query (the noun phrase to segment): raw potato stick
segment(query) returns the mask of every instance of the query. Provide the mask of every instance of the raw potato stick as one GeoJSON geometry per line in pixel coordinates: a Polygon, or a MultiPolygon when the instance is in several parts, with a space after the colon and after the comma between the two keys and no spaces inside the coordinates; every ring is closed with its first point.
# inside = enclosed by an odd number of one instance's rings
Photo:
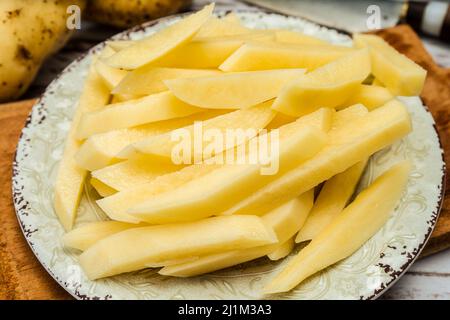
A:
{"type": "Polygon", "coordinates": [[[360,118],[338,129],[329,131],[329,144],[315,156],[254,193],[226,212],[237,214],[244,213],[251,214],[255,212],[276,206],[283,202],[293,198],[327,180],[336,174],[344,171],[358,162],[407,135],[412,129],[410,116],[405,106],[398,101],[394,100],[385,105],[372,111],[360,118]]]}
{"type": "Polygon", "coordinates": [[[366,166],[367,160],[365,159],[343,172],[338,174],[327,181],[322,188],[310,214],[305,224],[299,232],[295,240],[297,243],[313,239],[316,235],[330,223],[334,217],[342,211],[348,202],[354,191],[366,166]]]}
{"type": "Polygon", "coordinates": [[[280,273],[275,276],[264,288],[265,294],[289,291],[309,276],[351,255],[357,250],[368,240],[386,223],[405,190],[411,169],[411,165],[407,160],[392,167],[379,177],[365,190],[358,195],[355,200],[324,229],[314,238],[312,242],[297,254],[280,273]]]}
{"type": "Polygon", "coordinates": [[[87,77],[83,91],[71,125],[71,128],[67,136],[63,156],[59,164],[58,172],[54,188],[54,205],[55,211],[61,223],[67,231],[72,228],[75,219],[84,181],[87,174],[86,170],[78,166],[75,161],[74,156],[79,149],[82,142],[76,138],[76,129],[81,118],[84,113],[104,107],[109,99],[109,91],[95,70],[92,65],[90,71],[87,77]]]}
{"type": "Polygon", "coordinates": [[[176,265],[166,266],[159,271],[160,274],[179,277],[187,277],[194,276],[218,270],[249,261],[262,257],[271,253],[279,247],[279,243],[284,243],[298,231],[302,226],[313,204],[313,200],[314,192],[311,190],[269,212],[262,216],[263,221],[275,231],[278,239],[278,243],[264,246],[241,250],[236,250],[200,257],[195,260],[176,265]]]}
{"type": "Polygon", "coordinates": [[[225,216],[206,219],[188,223],[161,225],[129,229],[115,234],[99,241],[82,253],[80,257],[80,263],[90,280],[142,269],[149,265],[156,264],[163,261],[185,258],[198,255],[204,255],[224,251],[254,247],[277,242],[277,238],[273,230],[265,224],[260,217],[248,215],[243,216],[225,216]]]}

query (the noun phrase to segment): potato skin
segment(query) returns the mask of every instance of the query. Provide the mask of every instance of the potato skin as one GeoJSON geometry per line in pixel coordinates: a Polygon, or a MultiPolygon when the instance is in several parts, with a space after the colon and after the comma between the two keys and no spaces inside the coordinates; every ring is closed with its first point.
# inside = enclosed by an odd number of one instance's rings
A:
{"type": "Polygon", "coordinates": [[[188,7],[192,2],[192,0],[89,0],[86,11],[86,17],[91,20],[101,23],[110,25],[121,28],[126,28],[154,19],[173,14],[188,7]]]}
{"type": "Polygon", "coordinates": [[[66,12],[68,5],[75,4],[84,9],[85,0],[0,0],[0,41],[2,45],[0,52],[0,102],[12,100],[17,98],[24,93],[36,75],[43,61],[62,46],[67,39],[70,33],[66,26],[66,20],[68,16],[66,12]]]}

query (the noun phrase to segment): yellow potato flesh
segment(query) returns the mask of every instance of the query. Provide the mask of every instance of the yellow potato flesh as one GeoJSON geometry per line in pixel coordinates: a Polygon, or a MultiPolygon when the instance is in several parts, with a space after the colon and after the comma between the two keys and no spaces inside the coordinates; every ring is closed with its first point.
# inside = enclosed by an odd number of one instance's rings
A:
{"type": "Polygon", "coordinates": [[[83,185],[87,172],[76,164],[74,156],[81,146],[81,142],[76,137],[76,130],[82,116],[86,112],[92,111],[103,107],[107,102],[109,98],[109,91],[93,67],[91,69],[86,80],[84,89],[82,94],[72,122],[71,128],[66,139],[63,156],[59,164],[58,172],[54,188],[54,209],[61,223],[66,230],[71,230],[75,219],[83,185]]]}
{"type": "Polygon", "coordinates": [[[276,249],[267,255],[269,259],[275,261],[284,258],[290,254],[294,248],[295,245],[294,236],[286,241],[278,245],[277,245],[276,249]]]}
{"type": "Polygon", "coordinates": [[[236,15],[230,14],[225,17],[220,19],[219,18],[211,17],[199,30],[196,35],[196,37],[218,37],[223,36],[243,34],[247,33],[252,32],[252,30],[244,27],[240,23],[239,19],[236,15]]]}
{"type": "Polygon", "coordinates": [[[119,69],[113,68],[105,64],[101,59],[109,57],[116,52],[114,49],[107,45],[101,52],[98,59],[96,60],[94,65],[96,70],[99,75],[103,80],[105,84],[110,90],[114,88],[126,75],[127,71],[119,69]]]}
{"type": "Polygon", "coordinates": [[[281,69],[279,70],[258,71],[226,74],[185,79],[180,79],[166,80],[165,83],[173,94],[181,100],[189,104],[204,108],[233,109],[237,109],[249,107],[267,101],[276,97],[283,86],[287,83],[299,77],[304,74],[304,69],[281,69]]]}
{"type": "Polygon", "coordinates": [[[95,134],[109,131],[137,126],[142,124],[183,117],[196,113],[201,112],[205,110],[185,103],[177,98],[168,91],[151,95],[146,97],[110,105],[106,108],[101,110],[83,114],[77,129],[77,137],[80,139],[87,138],[95,134]]]}
{"type": "Polygon", "coordinates": [[[275,34],[276,41],[281,43],[298,44],[320,45],[324,45],[329,44],[329,43],[325,41],[299,32],[288,30],[277,30],[276,29],[275,34]]]}
{"type": "Polygon", "coordinates": [[[92,176],[99,180],[103,184],[118,191],[130,189],[141,184],[147,183],[159,176],[182,169],[182,166],[174,165],[170,163],[164,164],[159,164],[149,163],[144,159],[137,159],[135,160],[128,160],[91,172],[92,176]]]}
{"type": "Polygon", "coordinates": [[[261,43],[247,43],[242,46],[226,59],[218,68],[227,72],[249,71],[273,69],[294,68],[304,68],[310,71],[327,64],[352,52],[354,49],[343,47],[327,45],[297,45],[261,43]]]}
{"type": "MultiPolygon", "coordinates": [[[[218,270],[242,263],[259,258],[271,253],[279,247],[279,243],[242,250],[236,250],[204,256],[200,257],[196,260],[176,265],[166,266],[158,272],[163,275],[181,277],[187,277],[194,276],[218,270]]],[[[265,223],[274,230],[279,242],[283,243],[295,234],[302,226],[313,204],[313,189],[267,213],[262,218],[265,223]]]]}
{"type": "Polygon", "coordinates": [[[221,213],[259,188],[267,184],[283,174],[283,173],[310,158],[321,150],[327,140],[326,134],[316,128],[306,126],[302,123],[293,122],[280,128],[279,153],[271,155],[280,163],[277,171],[271,174],[265,175],[261,173],[262,164],[226,164],[222,167],[204,176],[189,182],[181,188],[152,197],[142,203],[130,208],[127,212],[139,219],[151,223],[166,223],[192,220],[206,217],[221,213]]]}
{"type": "Polygon", "coordinates": [[[347,55],[313,71],[288,84],[283,88],[273,104],[273,109],[291,116],[300,116],[311,112],[320,107],[335,107],[340,105],[350,98],[352,94],[356,91],[360,84],[370,73],[370,58],[368,50],[364,49],[347,55]]]}
{"type": "Polygon", "coordinates": [[[365,160],[356,164],[345,171],[336,175],[326,182],[322,188],[318,197],[309,215],[305,224],[299,232],[295,240],[297,243],[313,239],[322,230],[343,210],[354,192],[358,182],[364,170],[366,164],[365,160]]]}
{"type": "Polygon", "coordinates": [[[412,165],[407,161],[395,165],[378,178],[365,190],[359,194],[355,200],[322,231],[314,238],[312,242],[290,261],[287,266],[268,283],[264,289],[264,293],[276,293],[288,291],[300,283],[309,276],[349,256],[357,250],[383,226],[389,218],[406,187],[409,173],[412,165]]]}
{"type": "Polygon", "coordinates": [[[144,97],[140,95],[116,94],[113,94],[111,99],[110,104],[114,104],[127,101],[132,100],[138,99],[144,97]]]}
{"type": "MultiPolygon", "coordinates": [[[[137,223],[139,220],[132,216],[126,213],[129,208],[142,202],[155,195],[181,187],[188,182],[201,177],[221,167],[221,165],[214,165],[196,164],[182,169],[182,170],[158,177],[154,180],[150,182],[116,194],[112,196],[97,201],[97,203],[111,219],[127,222],[137,223]]],[[[329,109],[322,109],[296,120],[301,121],[306,125],[313,126],[323,131],[328,131],[332,125],[333,115],[333,111],[329,109]]],[[[351,107],[340,113],[349,113],[348,110],[352,110],[351,107]]],[[[268,211],[270,210],[266,210],[261,212],[261,214],[268,211]]]]}
{"type": "Polygon", "coordinates": [[[107,87],[111,90],[122,81],[122,80],[128,73],[127,71],[113,68],[107,65],[103,62],[100,60],[98,60],[95,65],[97,71],[104,81],[107,87]]]}
{"type": "Polygon", "coordinates": [[[162,30],[119,51],[110,57],[105,59],[105,63],[115,68],[128,70],[132,70],[149,63],[168,54],[173,50],[190,40],[204,23],[209,19],[214,8],[214,4],[210,4],[198,12],[191,15],[162,30]]]}
{"type": "Polygon", "coordinates": [[[90,182],[90,183],[95,189],[100,196],[105,197],[110,196],[119,191],[105,184],[101,181],[95,178],[91,177],[90,182]]]}
{"type": "Polygon", "coordinates": [[[374,35],[366,35],[356,34],[354,37],[354,43],[356,47],[363,48],[369,48],[371,54],[372,64],[372,72],[376,79],[379,79],[394,95],[409,96],[420,95],[426,78],[427,71],[420,66],[397,51],[381,38],[374,35]]]}
{"type": "Polygon", "coordinates": [[[173,51],[169,54],[158,59],[148,65],[150,67],[163,67],[180,68],[203,69],[215,69],[222,63],[236,50],[247,41],[269,41],[273,39],[273,35],[261,32],[231,36],[198,38],[173,51]]]}
{"type": "MultiPolygon", "coordinates": [[[[206,153],[208,146],[207,142],[197,150],[194,149],[194,142],[191,143],[191,160],[202,159],[204,160],[227,149],[233,148],[237,145],[244,143],[255,136],[259,130],[264,128],[273,118],[276,115],[270,107],[273,102],[267,102],[257,106],[228,113],[205,121],[201,123],[203,132],[210,130],[218,130],[225,135],[227,130],[240,129],[255,129],[242,139],[234,139],[233,143],[223,144],[222,147],[209,154],[206,153]]],[[[139,157],[139,155],[145,155],[145,159],[150,162],[171,162],[171,157],[173,149],[179,142],[172,139],[174,131],[165,134],[140,141],[129,147],[119,154],[120,157],[127,158],[139,157]],[[150,161],[154,158],[159,161],[150,161]]],[[[195,127],[193,125],[184,128],[190,135],[193,139],[195,127]]]]}
{"type": "Polygon", "coordinates": [[[211,110],[184,117],[151,123],[135,127],[110,131],[93,135],[88,138],[79,149],[75,156],[76,163],[81,167],[91,171],[100,169],[118,161],[116,157],[120,151],[129,145],[141,140],[159,135],[177,128],[192,124],[195,121],[201,121],[218,116],[224,113],[222,110],[211,110]]]}
{"type": "Polygon", "coordinates": [[[142,269],[150,264],[198,255],[202,255],[234,249],[242,249],[274,243],[278,240],[272,229],[267,226],[259,216],[229,216],[227,217],[216,217],[188,223],[134,228],[110,236],[99,241],[80,255],[80,263],[88,277],[92,280],[117,274],[142,269]]]}
{"type": "Polygon", "coordinates": [[[372,111],[340,128],[332,129],[329,133],[329,144],[314,157],[266,186],[258,190],[252,195],[226,211],[237,214],[241,213],[252,214],[259,212],[264,209],[271,208],[291,199],[327,180],[357,163],[408,134],[411,130],[411,122],[409,114],[404,105],[394,99],[385,105],[372,111]]]}
{"type": "Polygon", "coordinates": [[[145,95],[148,95],[168,90],[167,86],[162,82],[165,80],[181,78],[188,78],[200,76],[204,76],[218,74],[221,72],[213,69],[191,69],[169,68],[161,68],[150,66],[144,66],[131,72],[121,81],[115,87],[112,91],[113,94],[145,95]]]}
{"type": "Polygon", "coordinates": [[[275,129],[280,127],[284,125],[292,122],[296,120],[298,118],[288,116],[281,113],[277,112],[273,120],[268,124],[266,128],[269,130],[270,129],[275,129]]]}
{"type": "Polygon", "coordinates": [[[342,106],[338,106],[337,109],[341,109],[344,107],[360,103],[362,104],[370,110],[377,108],[383,105],[394,98],[394,97],[389,90],[383,87],[372,85],[360,85],[358,89],[354,93],[342,106]]]}
{"type": "Polygon", "coordinates": [[[73,248],[84,251],[100,240],[109,236],[128,229],[138,227],[139,225],[120,222],[114,221],[100,221],[96,222],[92,222],[81,226],[67,233],[63,237],[63,243],[65,247],[73,248]]]}
{"type": "Polygon", "coordinates": [[[379,79],[375,78],[374,79],[372,83],[373,86],[385,87],[381,81],[379,79]]]}
{"type": "Polygon", "coordinates": [[[137,218],[127,214],[127,210],[134,205],[140,203],[153,196],[180,187],[190,181],[207,174],[220,167],[220,166],[196,164],[182,169],[156,178],[148,183],[136,186],[130,189],[119,192],[109,197],[98,200],[97,203],[100,207],[111,219],[119,221],[134,223],[141,222],[137,218]]]}
{"type": "Polygon", "coordinates": [[[364,105],[360,104],[355,105],[351,106],[339,111],[339,112],[334,113],[334,116],[332,120],[331,129],[333,131],[341,129],[350,123],[360,118],[368,113],[368,109],[364,105]]]}

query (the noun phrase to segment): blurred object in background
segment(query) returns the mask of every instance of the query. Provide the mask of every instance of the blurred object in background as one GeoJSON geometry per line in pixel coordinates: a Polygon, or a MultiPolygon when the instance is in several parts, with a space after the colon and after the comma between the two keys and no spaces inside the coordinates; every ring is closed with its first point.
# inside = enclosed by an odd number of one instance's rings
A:
{"type": "Polygon", "coordinates": [[[319,1],[315,0],[245,0],[246,2],[285,14],[294,15],[306,18],[320,24],[350,32],[363,32],[376,29],[391,27],[403,20],[410,24],[417,31],[440,38],[446,42],[450,42],[450,16],[449,3],[442,1],[413,1],[391,0],[323,0],[319,1]]]}
{"type": "MultiPolygon", "coordinates": [[[[0,54],[0,102],[11,101],[22,97],[36,76],[43,62],[50,56],[63,47],[74,29],[78,29],[80,26],[71,29],[69,25],[73,15],[77,15],[80,20],[82,16],[107,25],[124,28],[136,25],[149,20],[176,13],[189,7],[191,0],[0,0],[0,36],[2,47],[0,54]]],[[[82,32],[76,32],[77,36],[83,33],[83,37],[94,34],[98,37],[85,46],[86,42],[72,42],[63,49],[70,50],[72,54],[65,60],[65,54],[58,55],[57,60],[63,60],[62,63],[46,63],[45,68],[50,70],[45,70],[47,75],[51,70],[52,77],[63,69],[58,66],[64,66],[74,59],[74,51],[83,52],[91,47],[91,46],[118,32],[109,27],[109,29],[83,21],[81,26],[82,32]]],[[[32,97],[41,92],[41,87],[39,91],[31,90],[26,96],[32,97]]],[[[45,85],[49,82],[47,78],[45,85]]]]}
{"type": "Polygon", "coordinates": [[[69,5],[76,5],[80,11],[85,5],[86,0],[49,0],[45,1],[27,0],[0,0],[0,35],[2,46],[0,53],[0,102],[13,100],[21,96],[27,89],[35,77],[44,60],[63,46],[72,31],[68,28],[68,21],[70,14],[69,5]]]}
{"type": "Polygon", "coordinates": [[[191,5],[192,0],[89,0],[86,12],[86,16],[89,20],[121,28],[128,28],[142,23],[151,20],[176,13],[186,9],[191,5]]]}

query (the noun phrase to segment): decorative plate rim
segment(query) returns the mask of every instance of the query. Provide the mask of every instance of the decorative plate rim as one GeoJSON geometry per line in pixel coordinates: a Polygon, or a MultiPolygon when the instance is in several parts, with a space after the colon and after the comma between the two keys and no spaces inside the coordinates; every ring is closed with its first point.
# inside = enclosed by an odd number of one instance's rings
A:
{"type": "MultiPolygon", "coordinates": [[[[20,160],[18,154],[20,143],[24,137],[24,131],[31,126],[35,116],[33,112],[39,105],[44,106],[44,102],[52,92],[51,88],[56,85],[59,79],[64,75],[71,72],[80,62],[88,56],[100,50],[105,46],[107,41],[124,39],[131,34],[144,31],[151,27],[170,20],[188,15],[192,12],[183,12],[185,13],[171,15],[143,23],[118,33],[99,43],[80,55],[59,73],[50,83],[34,104],[25,122],[18,140],[18,143],[14,154],[12,166],[12,195],[16,216],[21,230],[25,239],[31,250],[39,262],[51,277],[67,292],[73,297],[77,299],[99,299],[99,297],[82,295],[76,290],[71,290],[52,270],[41,258],[31,239],[26,234],[33,231],[27,230],[19,214],[23,200],[28,206],[28,202],[20,196],[15,188],[15,182],[17,177],[20,160]]],[[[418,258],[431,236],[434,229],[443,205],[446,186],[446,178],[447,174],[441,138],[433,117],[427,106],[423,105],[426,112],[430,115],[433,120],[433,128],[437,136],[441,155],[442,167],[440,168],[442,173],[440,188],[440,193],[435,207],[431,213],[432,218],[426,234],[423,241],[413,251],[414,255],[407,260],[391,277],[386,283],[382,283],[380,287],[373,290],[373,294],[367,298],[368,300],[377,299],[398,281],[418,258]]],[[[235,12],[239,14],[252,14],[275,15],[287,17],[292,17],[282,13],[275,13],[262,8],[257,11],[253,10],[215,10],[214,13],[219,16],[224,15],[230,12],[235,12]]],[[[313,22],[307,19],[300,17],[295,17],[296,19],[303,20],[330,30],[334,30],[340,34],[349,35],[341,30],[313,22]]]]}

